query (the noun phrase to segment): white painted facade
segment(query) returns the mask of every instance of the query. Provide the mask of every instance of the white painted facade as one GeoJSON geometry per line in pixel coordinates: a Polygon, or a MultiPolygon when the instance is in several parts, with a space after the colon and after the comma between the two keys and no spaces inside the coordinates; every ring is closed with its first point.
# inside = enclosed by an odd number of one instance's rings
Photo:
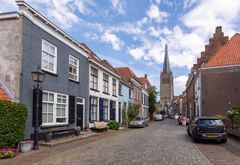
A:
{"type": "Polygon", "coordinates": [[[148,99],[149,95],[148,91],[144,88],[142,88],[142,102],[141,115],[140,113],[141,117],[148,117],[149,107],[148,99]],[[146,97],[148,98],[145,98],[146,97]]]}
{"type": "Polygon", "coordinates": [[[195,111],[196,116],[201,116],[202,113],[201,110],[202,112],[201,107],[201,69],[199,69],[196,75],[195,88],[195,92],[194,90],[195,96],[195,110],[196,112],[195,111]]]}
{"type": "MultiPolygon", "coordinates": [[[[96,120],[98,121],[100,120],[99,105],[99,100],[100,98],[107,99],[108,101],[108,120],[110,120],[110,100],[114,101],[116,102],[115,113],[115,120],[117,121],[119,120],[118,107],[118,95],[119,81],[120,77],[119,76],[103,66],[95,62],[90,60],[89,71],[89,84],[91,83],[91,68],[93,68],[97,70],[98,71],[97,86],[97,90],[95,90],[91,89],[91,85],[89,85],[89,92],[90,96],[97,97],[97,104],[98,102],[97,111],[97,116],[96,120]],[[108,94],[104,93],[103,86],[103,74],[109,75],[108,76],[109,80],[108,85],[108,94]],[[113,96],[113,78],[116,79],[116,96],[113,96]]],[[[90,124],[89,127],[93,127],[93,122],[92,124],[90,120],[90,124]]]]}

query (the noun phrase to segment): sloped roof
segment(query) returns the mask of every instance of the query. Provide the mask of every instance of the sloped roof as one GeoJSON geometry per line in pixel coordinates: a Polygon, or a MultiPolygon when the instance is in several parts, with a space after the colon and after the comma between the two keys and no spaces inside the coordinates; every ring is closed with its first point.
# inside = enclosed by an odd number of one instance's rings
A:
{"type": "Polygon", "coordinates": [[[141,84],[146,84],[148,86],[146,87],[151,87],[152,86],[147,77],[138,77],[138,79],[143,83],[141,84]]]}
{"type": "Polygon", "coordinates": [[[90,52],[88,53],[89,59],[90,59],[102,66],[106,68],[112,72],[116,74],[120,77],[120,75],[118,73],[113,67],[107,60],[103,60],[92,51],[85,43],[81,43],[82,46],[90,52]]]}
{"type": "Polygon", "coordinates": [[[166,43],[165,48],[165,54],[163,68],[163,73],[172,73],[170,67],[169,59],[168,50],[168,46],[166,43]]]}
{"type": "Polygon", "coordinates": [[[236,33],[230,40],[217,51],[213,57],[209,60],[205,66],[205,68],[212,67],[222,66],[233,65],[240,64],[240,34],[236,33]]]}
{"type": "Polygon", "coordinates": [[[134,73],[129,67],[116,67],[115,69],[121,76],[125,81],[130,82],[130,79],[133,78],[141,84],[142,84],[142,83],[134,73]]]}

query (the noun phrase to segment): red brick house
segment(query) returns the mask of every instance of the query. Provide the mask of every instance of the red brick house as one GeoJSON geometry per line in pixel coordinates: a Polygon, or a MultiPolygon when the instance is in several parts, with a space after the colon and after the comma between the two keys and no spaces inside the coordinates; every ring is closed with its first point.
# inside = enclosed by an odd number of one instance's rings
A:
{"type": "Polygon", "coordinates": [[[218,50],[215,54],[206,64],[202,70],[201,76],[202,96],[202,115],[207,116],[214,116],[220,114],[225,115],[228,109],[235,106],[240,106],[240,75],[240,34],[237,33],[223,46],[218,50]]]}
{"type": "Polygon", "coordinates": [[[223,35],[225,34],[222,32],[222,28],[223,27],[220,26],[216,27],[216,28],[212,38],[209,39],[209,44],[205,45],[205,49],[202,53],[201,51],[201,56],[197,59],[197,63],[193,65],[186,84],[186,91],[185,89],[186,94],[185,98],[184,98],[186,102],[183,102],[183,113],[184,113],[192,118],[196,116],[201,116],[202,107],[201,100],[201,72],[203,67],[212,57],[224,44],[228,42],[228,37],[223,35]]]}

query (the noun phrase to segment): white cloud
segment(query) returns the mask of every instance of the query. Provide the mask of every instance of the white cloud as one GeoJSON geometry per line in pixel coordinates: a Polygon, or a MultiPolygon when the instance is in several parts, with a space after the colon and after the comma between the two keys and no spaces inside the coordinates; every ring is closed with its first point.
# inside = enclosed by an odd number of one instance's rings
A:
{"type": "Polygon", "coordinates": [[[134,58],[134,59],[138,60],[136,59],[140,59],[145,55],[145,51],[143,49],[139,48],[133,48],[135,49],[130,49],[129,52],[134,58]]]}
{"type": "Polygon", "coordinates": [[[188,76],[182,75],[180,76],[179,76],[175,78],[174,79],[174,83],[175,93],[179,93],[179,92],[184,90],[185,89],[185,85],[188,78],[188,76]],[[176,90],[177,88],[177,92],[176,90]]]}
{"type": "Polygon", "coordinates": [[[216,4],[216,0],[202,0],[198,5],[189,12],[183,16],[182,20],[183,22],[187,27],[192,29],[198,33],[207,37],[210,35],[215,27],[221,25],[224,27],[224,31],[228,34],[233,35],[233,34],[236,30],[236,25],[239,20],[240,14],[240,1],[230,0],[218,0],[216,4]]]}
{"type": "Polygon", "coordinates": [[[108,30],[107,29],[101,37],[101,40],[104,42],[109,43],[111,44],[113,49],[119,51],[121,50],[122,46],[124,46],[124,42],[119,39],[121,38],[119,38],[114,34],[113,34],[108,30]]]}
{"type": "Polygon", "coordinates": [[[0,12],[4,12],[15,11],[17,10],[17,8],[16,4],[14,0],[1,0],[0,11],[0,12]]]}
{"type": "Polygon", "coordinates": [[[155,0],[156,4],[160,5],[161,1],[162,0],[155,0]]]}
{"type": "Polygon", "coordinates": [[[168,18],[168,13],[166,12],[160,11],[157,5],[153,4],[152,4],[149,9],[148,9],[146,13],[149,18],[156,21],[157,23],[161,22],[166,21],[167,16],[168,18]]]}
{"type": "Polygon", "coordinates": [[[124,15],[125,14],[125,10],[126,2],[122,0],[111,0],[112,5],[114,8],[118,13],[119,14],[124,15]]]}
{"type": "Polygon", "coordinates": [[[185,9],[189,8],[197,2],[197,0],[183,0],[183,8],[185,9]]]}

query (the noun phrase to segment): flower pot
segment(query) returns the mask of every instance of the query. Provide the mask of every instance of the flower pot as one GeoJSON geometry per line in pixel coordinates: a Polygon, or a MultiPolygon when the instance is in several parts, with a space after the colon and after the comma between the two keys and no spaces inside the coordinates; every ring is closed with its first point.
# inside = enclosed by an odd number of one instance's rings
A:
{"type": "Polygon", "coordinates": [[[45,142],[50,142],[52,139],[52,134],[45,134],[44,137],[45,142]]]}
{"type": "Polygon", "coordinates": [[[29,141],[31,140],[27,141],[23,141],[19,143],[19,147],[20,151],[24,153],[27,152],[31,151],[31,150],[33,146],[33,141],[29,141]]]}

